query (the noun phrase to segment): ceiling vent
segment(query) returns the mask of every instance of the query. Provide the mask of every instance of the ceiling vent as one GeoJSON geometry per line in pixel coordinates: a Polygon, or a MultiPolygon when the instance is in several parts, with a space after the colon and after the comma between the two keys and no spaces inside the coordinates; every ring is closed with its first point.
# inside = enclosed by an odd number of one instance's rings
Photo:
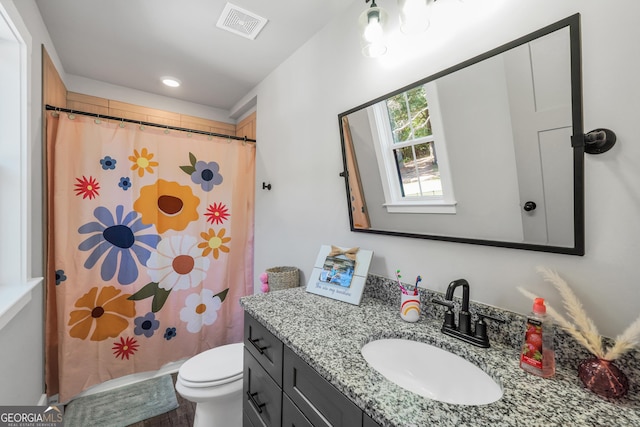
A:
{"type": "Polygon", "coordinates": [[[252,40],[256,38],[259,33],[266,24],[268,20],[255,14],[230,3],[227,3],[216,25],[217,27],[252,40]]]}

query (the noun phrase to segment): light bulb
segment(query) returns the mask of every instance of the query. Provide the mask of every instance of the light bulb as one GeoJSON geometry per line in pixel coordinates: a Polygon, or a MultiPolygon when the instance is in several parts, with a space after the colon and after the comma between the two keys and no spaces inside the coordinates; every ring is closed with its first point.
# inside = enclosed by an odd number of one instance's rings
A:
{"type": "Polygon", "coordinates": [[[369,22],[364,31],[364,39],[372,43],[378,41],[382,38],[383,34],[383,29],[378,19],[373,17],[369,22]]]}
{"type": "Polygon", "coordinates": [[[359,18],[359,22],[361,38],[362,50],[363,55],[369,57],[377,57],[386,53],[387,49],[385,41],[386,36],[385,32],[385,28],[387,20],[387,12],[376,6],[368,9],[361,14],[359,18]]]}

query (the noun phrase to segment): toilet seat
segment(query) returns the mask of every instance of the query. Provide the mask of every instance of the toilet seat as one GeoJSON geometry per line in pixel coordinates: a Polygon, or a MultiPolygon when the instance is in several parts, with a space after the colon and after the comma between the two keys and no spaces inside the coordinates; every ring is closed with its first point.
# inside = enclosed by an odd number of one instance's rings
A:
{"type": "Polygon", "coordinates": [[[179,368],[178,379],[184,386],[196,388],[214,387],[241,380],[243,375],[243,343],[235,343],[214,348],[201,353],[189,359],[179,368]]]}

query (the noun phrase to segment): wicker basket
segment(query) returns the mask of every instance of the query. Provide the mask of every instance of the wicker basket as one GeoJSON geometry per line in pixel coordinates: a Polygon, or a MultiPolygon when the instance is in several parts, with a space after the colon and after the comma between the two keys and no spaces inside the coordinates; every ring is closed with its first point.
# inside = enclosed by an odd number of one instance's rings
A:
{"type": "Polygon", "coordinates": [[[273,267],[266,270],[268,277],[268,283],[270,291],[280,290],[299,286],[299,270],[295,267],[286,267],[273,267]]]}

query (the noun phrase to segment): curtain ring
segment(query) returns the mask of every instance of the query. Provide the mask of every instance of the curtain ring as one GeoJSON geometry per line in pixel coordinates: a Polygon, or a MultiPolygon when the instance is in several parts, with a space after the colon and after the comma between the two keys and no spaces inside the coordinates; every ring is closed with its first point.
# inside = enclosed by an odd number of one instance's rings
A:
{"type": "Polygon", "coordinates": [[[139,128],[140,130],[144,130],[145,128],[145,127],[140,120],[139,124],[139,128]]]}
{"type": "Polygon", "coordinates": [[[185,135],[189,138],[193,137],[192,136],[192,133],[191,132],[187,132],[187,135],[185,135]]]}
{"type": "Polygon", "coordinates": [[[99,114],[97,114],[97,118],[94,121],[95,124],[100,124],[101,122],[99,114]]]}
{"type": "Polygon", "coordinates": [[[75,118],[75,113],[74,115],[73,110],[69,110],[71,111],[69,112],[68,117],[70,120],[74,120],[75,118]]]}
{"type": "Polygon", "coordinates": [[[169,132],[169,129],[167,125],[166,128],[164,131],[165,134],[169,134],[170,130],[169,132]]]}
{"type": "Polygon", "coordinates": [[[119,124],[120,128],[124,128],[125,127],[124,120],[125,119],[121,118],[121,123],[119,124]]]}
{"type": "Polygon", "coordinates": [[[56,107],[52,113],[52,117],[57,118],[59,117],[59,109],[56,107]]]}
{"type": "Polygon", "coordinates": [[[211,132],[210,132],[208,136],[208,140],[212,140],[213,136],[211,132]]]}
{"type": "Polygon", "coordinates": [[[246,134],[243,138],[243,146],[245,146],[247,141],[247,139],[246,134]]]}

